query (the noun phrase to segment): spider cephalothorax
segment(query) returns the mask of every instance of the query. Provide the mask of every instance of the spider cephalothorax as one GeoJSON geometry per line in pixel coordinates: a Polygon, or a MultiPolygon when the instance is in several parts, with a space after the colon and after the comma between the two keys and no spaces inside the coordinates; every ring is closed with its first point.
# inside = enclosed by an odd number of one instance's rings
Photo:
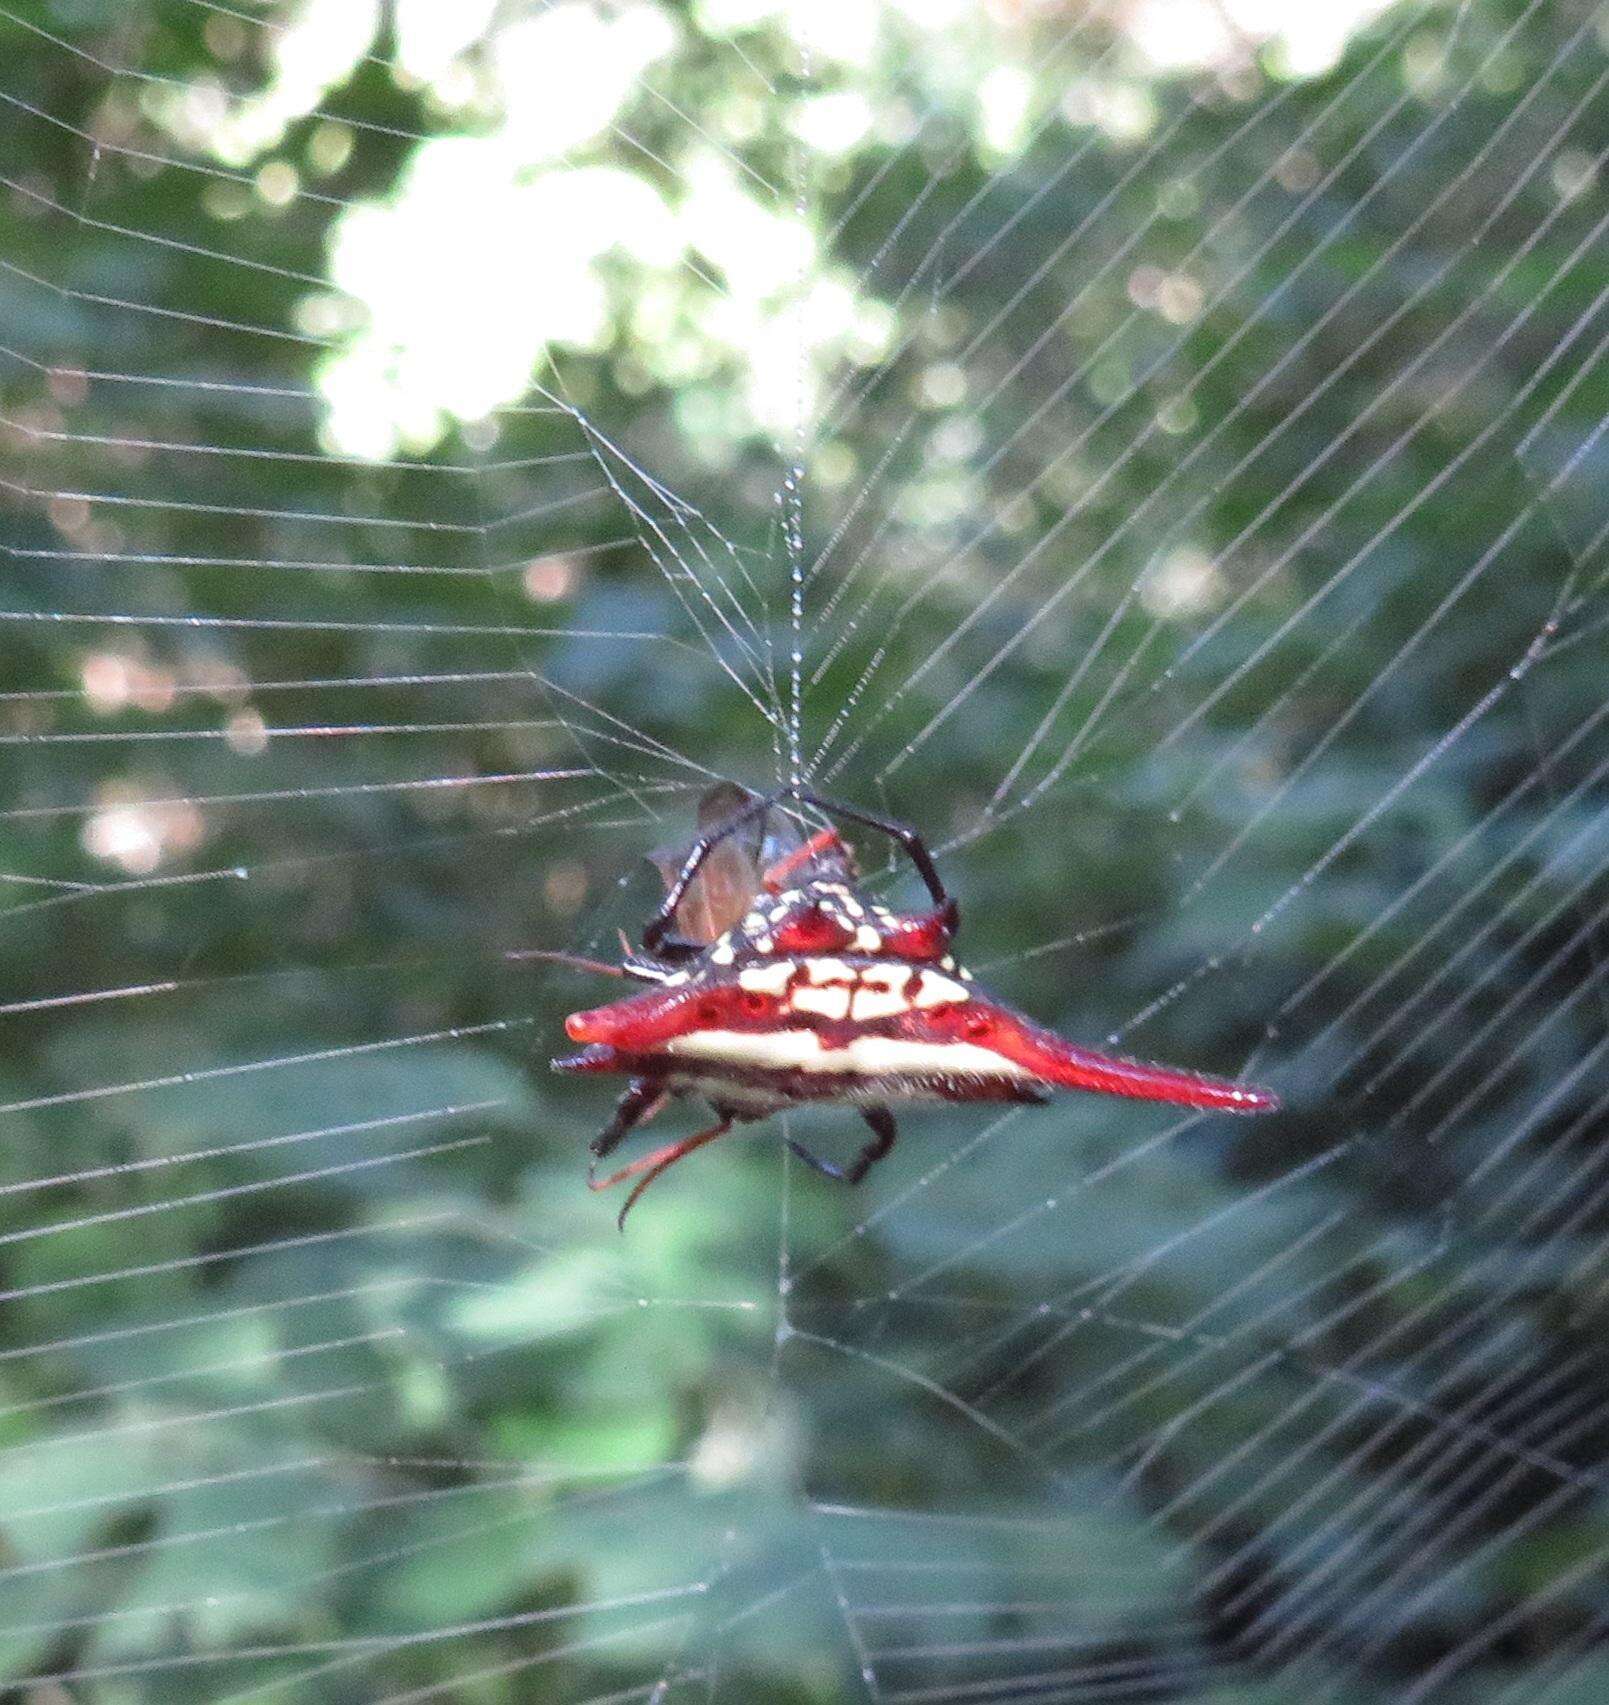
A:
{"type": "Polygon", "coordinates": [[[1078,1047],[985,995],[950,953],[960,919],[921,840],[911,831],[798,791],[759,798],[725,785],[710,791],[700,809],[700,835],[684,856],[655,855],[669,888],[663,905],[644,931],[642,954],[628,954],[620,971],[654,985],[648,991],[566,1019],[567,1034],[586,1047],[553,1065],[563,1071],[627,1073],[632,1079],[609,1126],[592,1144],[594,1164],[674,1097],[699,1094],[714,1108],[718,1123],[591,1184],[596,1189],[639,1176],[620,1220],[651,1181],[679,1158],[744,1122],[808,1102],[837,1101],[857,1107],[874,1136],[848,1168],[833,1167],[788,1138],[789,1148],[819,1171],[853,1184],[893,1146],[896,1134],[889,1103],[917,1101],[1041,1102],[1058,1087],[1237,1112],[1265,1111],[1278,1104],[1271,1092],[1203,1075],[1111,1057],[1078,1047]],[[893,836],[906,849],[934,900],[931,910],[900,914],[861,895],[848,851],[831,827],[803,837],[793,815],[805,806],[893,836]]]}

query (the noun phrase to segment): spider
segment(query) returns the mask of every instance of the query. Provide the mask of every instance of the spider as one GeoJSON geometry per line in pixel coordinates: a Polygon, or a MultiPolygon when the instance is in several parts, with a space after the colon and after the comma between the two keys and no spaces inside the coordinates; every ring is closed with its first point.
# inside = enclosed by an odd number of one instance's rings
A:
{"type": "Polygon", "coordinates": [[[611,1121],[590,1145],[589,1187],[598,1191],[637,1177],[619,1215],[619,1226],[648,1186],[674,1163],[744,1123],[808,1102],[846,1102],[858,1111],[872,1135],[850,1165],[837,1167],[785,1137],[796,1157],[826,1176],[855,1186],[895,1145],[897,1130],[889,1104],[918,1101],[1043,1103],[1054,1089],[1082,1090],[1238,1113],[1268,1112],[1279,1105],[1273,1092],[1193,1072],[1108,1056],[1079,1047],[983,993],[950,952],[961,919],[916,831],[795,787],[760,796],[722,782],[705,794],[692,847],[653,855],[668,889],[636,952],[624,941],[621,965],[579,964],[653,984],[650,990],[566,1018],[566,1032],[584,1049],[551,1065],[561,1072],[630,1074],[611,1121]],[[849,850],[833,826],[805,835],[794,824],[800,808],[876,831],[904,849],[929,893],[931,909],[900,914],[862,896],[849,850]],[[598,1179],[597,1168],[634,1128],[656,1117],[671,1099],[695,1095],[711,1105],[716,1122],[598,1179]]]}

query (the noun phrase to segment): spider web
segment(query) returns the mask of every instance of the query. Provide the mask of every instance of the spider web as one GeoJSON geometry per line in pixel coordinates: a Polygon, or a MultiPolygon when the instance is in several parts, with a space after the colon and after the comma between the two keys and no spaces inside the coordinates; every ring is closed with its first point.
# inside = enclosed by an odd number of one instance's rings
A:
{"type": "MultiPolygon", "coordinates": [[[[18,1697],[174,1700],[1581,1700],[1604,1696],[1606,1071],[1604,720],[1606,15],[1573,3],[1359,8],[1318,43],[1235,6],[703,9],[246,7],[177,0],[143,8],[1,7],[7,679],[0,700],[15,785],[0,817],[6,932],[0,1631],[18,1697]],[[1045,1110],[902,1112],[899,1148],[853,1195],[797,1169],[769,1125],[732,1138],[655,1186],[622,1237],[580,1179],[608,1097],[545,1074],[564,1012],[602,997],[541,952],[606,953],[652,902],[641,855],[682,833],[712,778],[810,783],[921,827],[963,904],[967,961],[1005,996],[1078,1038],[1274,1084],[1289,1111],[1252,1123],[1069,1098],[1045,1110]],[[610,99],[566,137],[552,96],[579,42],[610,99]]],[[[793,1122],[836,1155],[844,1118],[793,1122]]]]}

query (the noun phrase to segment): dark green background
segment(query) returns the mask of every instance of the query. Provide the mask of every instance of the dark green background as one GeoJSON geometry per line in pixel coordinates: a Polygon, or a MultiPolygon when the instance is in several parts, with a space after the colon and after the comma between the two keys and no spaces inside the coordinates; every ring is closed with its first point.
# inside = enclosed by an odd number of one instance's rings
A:
{"type": "MultiPolygon", "coordinates": [[[[948,96],[891,54],[868,98],[927,118],[822,170],[787,140],[802,67],[770,24],[739,39],[774,85],[743,148],[895,318],[892,347],[810,425],[804,509],[809,585],[807,745],[853,695],[832,790],[921,826],[965,908],[967,957],[1002,993],[1075,1037],[1276,1084],[1289,1111],[1254,1124],[1073,1100],[999,1121],[985,1108],[910,1115],[897,1154],[853,1197],[787,1164],[771,1126],[704,1154],[655,1187],[622,1237],[581,1179],[607,1093],[545,1073],[566,1010],[604,998],[595,980],[508,957],[528,947],[608,952],[653,900],[642,854],[684,833],[704,774],[771,781],[775,743],[687,612],[721,580],[784,659],[788,597],[775,446],[730,424],[741,375],[719,360],[666,388],[630,327],[639,278],[620,261],[608,349],[561,351],[495,441],[452,434],[415,465],[377,467],[319,452],[318,340],[295,329],[343,204],[388,192],[423,137],[473,125],[388,73],[385,42],[324,105],[353,131],[351,158],[288,205],[218,215],[222,170],[149,122],[149,78],[261,84],[269,37],[202,6],[63,3],[0,16],[5,812],[0,1284],[0,1662],[30,1700],[648,1699],[896,1699],[1602,1699],[1605,1596],[1605,763],[1601,538],[1608,403],[1604,15],[1578,2],[1389,8],[1324,78],[1285,82],[1251,47],[1235,75],[1149,80],[1158,120],[1142,148],[1054,116],[1075,79],[1146,75],[1104,13],[1004,8],[980,39],[1030,71],[1038,127],[1017,157],[982,163],[965,62],[948,96]],[[201,838],[134,877],[85,850],[83,825],[111,801],[197,798],[201,838]],[[1183,547],[1217,561],[1204,606],[1161,619],[1133,587],[1183,547]],[[110,653],[154,672],[156,698],[108,712],[81,691],[87,657],[110,653]],[[1188,273],[1204,305],[1183,327],[1130,299],[1137,265],[1188,273]],[[530,600],[523,565],[557,551],[579,564],[560,602],[530,600]],[[276,732],[259,753],[217,737],[253,710],[276,732]]],[[[753,74],[679,9],[680,43],[588,156],[644,173],[674,205],[684,148],[753,74]]],[[[811,1117],[815,1146],[849,1152],[848,1120],[811,1117]]],[[[304,168],[315,118],[273,150],[304,168]]]]}

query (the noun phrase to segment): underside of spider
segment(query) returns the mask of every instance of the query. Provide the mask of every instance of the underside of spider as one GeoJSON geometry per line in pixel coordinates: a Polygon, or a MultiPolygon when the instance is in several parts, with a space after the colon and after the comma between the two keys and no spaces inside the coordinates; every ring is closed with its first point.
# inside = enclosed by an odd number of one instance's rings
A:
{"type": "Polygon", "coordinates": [[[638,1178],[619,1215],[620,1223],[649,1184],[679,1159],[745,1123],[812,1101],[855,1106],[873,1135],[849,1167],[835,1167],[786,1138],[796,1156],[826,1175],[856,1185],[896,1142],[891,1104],[922,1101],[1038,1103],[1056,1089],[1081,1090],[1242,1114],[1272,1110],[1278,1099],[1269,1091],[1191,1072],[1103,1055],[1074,1045],[983,993],[950,951],[960,918],[921,839],[907,828],[797,790],[760,797],[721,783],[700,804],[698,836],[684,853],[654,855],[668,887],[664,902],[643,932],[641,953],[628,952],[618,972],[653,985],[635,996],[568,1016],[565,1030],[583,1050],[552,1063],[561,1072],[628,1074],[630,1081],[607,1128],[591,1143],[594,1190],[638,1178]],[[803,809],[872,828],[904,847],[933,900],[929,910],[899,914],[859,894],[850,853],[831,826],[806,834],[797,824],[803,809]],[[716,1114],[716,1123],[599,1179],[595,1165],[672,1099],[702,1097],[716,1114]]]}

